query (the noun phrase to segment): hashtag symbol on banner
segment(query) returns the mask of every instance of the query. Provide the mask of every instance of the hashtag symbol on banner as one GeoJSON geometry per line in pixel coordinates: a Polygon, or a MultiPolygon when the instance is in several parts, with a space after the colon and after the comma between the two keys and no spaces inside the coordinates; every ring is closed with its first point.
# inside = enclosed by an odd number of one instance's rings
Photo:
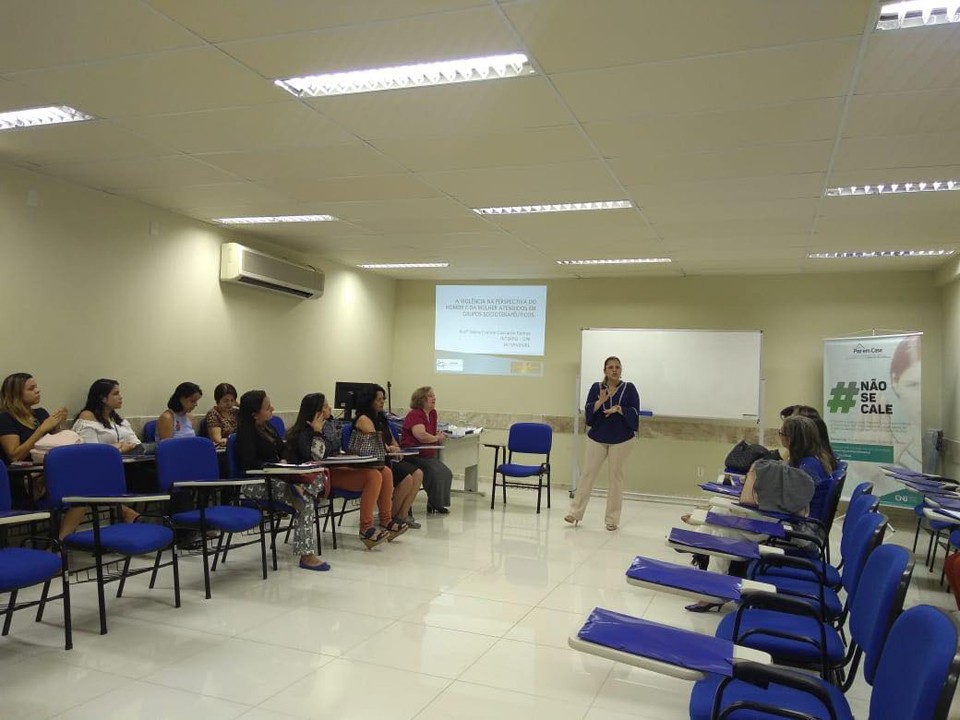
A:
{"type": "Polygon", "coordinates": [[[838,382],[835,387],[831,389],[830,393],[831,397],[827,404],[830,413],[837,413],[846,414],[855,406],[858,386],[856,382],[838,382]]]}

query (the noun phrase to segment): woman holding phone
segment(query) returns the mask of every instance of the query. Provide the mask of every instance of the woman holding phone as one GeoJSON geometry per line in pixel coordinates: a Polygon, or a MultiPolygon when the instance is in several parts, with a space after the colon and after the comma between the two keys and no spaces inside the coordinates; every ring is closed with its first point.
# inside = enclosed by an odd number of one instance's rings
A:
{"type": "Polygon", "coordinates": [[[584,409],[586,425],[590,428],[587,435],[584,470],[580,477],[575,495],[568,514],[564,518],[567,523],[577,525],[582,519],[598,473],[604,461],[608,460],[609,481],[605,516],[606,530],[611,531],[618,529],[622,506],[623,467],[632,447],[631,441],[637,434],[639,424],[640,398],[638,391],[634,385],[621,379],[621,363],[618,357],[610,356],[604,361],[604,378],[591,386],[584,409]]]}

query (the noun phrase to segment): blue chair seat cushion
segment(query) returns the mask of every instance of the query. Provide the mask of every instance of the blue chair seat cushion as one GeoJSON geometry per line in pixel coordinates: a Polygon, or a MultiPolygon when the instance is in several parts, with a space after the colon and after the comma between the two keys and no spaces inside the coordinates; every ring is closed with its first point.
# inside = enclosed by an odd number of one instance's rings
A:
{"type": "MultiPolygon", "coordinates": [[[[139,523],[120,523],[102,527],[100,531],[102,549],[124,555],[138,555],[156,551],[168,546],[173,542],[174,532],[166,526],[137,522],[139,523]]],[[[93,552],[95,548],[94,530],[87,530],[72,533],[63,539],[67,545],[93,552]]]]}
{"type": "Polygon", "coordinates": [[[244,498],[240,501],[242,506],[255,509],[261,511],[269,511],[281,514],[293,515],[297,512],[292,506],[279,500],[270,501],[265,498],[259,499],[244,498]]]}
{"type": "MultiPolygon", "coordinates": [[[[819,583],[807,580],[762,574],[757,576],[756,580],[768,583],[777,587],[778,591],[787,595],[795,596],[815,607],[819,607],[819,583]]],[[[826,616],[831,619],[839,617],[843,609],[843,605],[836,591],[828,587],[824,591],[824,608],[826,616]]]]}
{"type": "Polygon", "coordinates": [[[511,463],[505,463],[497,466],[497,472],[508,477],[532,477],[541,475],[545,472],[541,465],[526,465],[511,463]]]}
{"type": "MultiPolygon", "coordinates": [[[[819,720],[828,720],[830,716],[829,712],[818,699],[806,693],[794,689],[771,683],[766,689],[735,679],[723,691],[723,706],[727,707],[740,700],[762,703],[779,708],[785,708],[805,713],[819,720]]],[[[691,720],[708,720],[711,716],[712,707],[717,688],[722,679],[718,676],[710,676],[695,683],[691,694],[689,708],[691,720]]],[[[825,688],[831,699],[838,720],[853,720],[854,717],[846,700],[839,688],[818,679],[817,681],[825,688]]],[[[769,720],[772,715],[744,709],[735,711],[726,716],[730,720],[769,720]]]]}
{"type": "Polygon", "coordinates": [[[353,491],[337,488],[332,488],[331,493],[332,498],[353,500],[361,498],[362,493],[359,491],[353,491]]]}
{"type": "Polygon", "coordinates": [[[7,548],[0,550],[0,592],[6,592],[19,588],[31,586],[45,581],[60,574],[61,570],[61,555],[43,551],[26,548],[7,548]]]}
{"type": "MultiPolygon", "coordinates": [[[[228,532],[241,532],[259,526],[262,516],[259,510],[248,507],[226,506],[213,506],[205,509],[205,519],[208,527],[228,532]]],[[[193,527],[200,527],[200,509],[172,514],[172,519],[177,525],[193,527]]]]}
{"type": "MultiPolygon", "coordinates": [[[[770,578],[792,578],[811,582],[815,582],[816,578],[811,572],[801,568],[783,567],[772,567],[765,570],[761,575],[770,578]]],[[[836,568],[831,565],[825,565],[825,573],[827,583],[830,587],[839,588],[841,584],[840,572],[836,568]]],[[[747,577],[753,579],[760,580],[761,576],[755,576],[754,573],[758,563],[753,562],[748,570],[747,577]]],[[[821,560],[818,565],[823,569],[825,564],[821,560]]]]}
{"type": "MultiPolygon", "coordinates": [[[[742,614],[739,631],[741,639],[735,640],[736,644],[768,652],[773,656],[775,662],[783,662],[803,664],[820,662],[820,633],[819,624],[814,618],[800,615],[792,615],[771,610],[757,609],[747,609],[742,614]],[[757,629],[772,629],[808,638],[815,643],[794,640],[758,633],[743,637],[744,633],[757,629]]],[[[839,665],[844,661],[845,649],[839,634],[831,627],[826,626],[827,655],[832,665],[839,665]]],[[[733,634],[736,613],[728,613],[718,626],[715,636],[727,640],[734,641],[733,634]]]]}

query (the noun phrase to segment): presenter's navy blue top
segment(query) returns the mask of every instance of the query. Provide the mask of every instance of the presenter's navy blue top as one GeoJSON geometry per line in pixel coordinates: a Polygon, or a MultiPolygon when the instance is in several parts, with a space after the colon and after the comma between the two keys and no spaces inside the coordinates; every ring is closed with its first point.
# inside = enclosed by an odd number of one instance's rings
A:
{"type": "Polygon", "coordinates": [[[598,443],[617,444],[630,440],[635,436],[639,426],[640,396],[633,383],[621,381],[615,392],[601,407],[594,410],[594,406],[599,398],[602,384],[598,382],[591,386],[585,406],[585,420],[590,429],[587,436],[598,443]],[[603,411],[620,404],[622,412],[605,415],[603,411]]]}

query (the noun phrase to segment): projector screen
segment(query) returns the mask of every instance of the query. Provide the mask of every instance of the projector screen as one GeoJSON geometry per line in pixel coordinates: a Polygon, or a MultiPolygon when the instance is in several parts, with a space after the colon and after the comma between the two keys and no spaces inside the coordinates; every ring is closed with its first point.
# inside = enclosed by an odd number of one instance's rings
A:
{"type": "Polygon", "coordinates": [[[435,367],[437,373],[531,376],[542,376],[543,364],[539,359],[544,353],[546,298],[546,286],[438,285],[436,291],[435,336],[435,367]]]}

